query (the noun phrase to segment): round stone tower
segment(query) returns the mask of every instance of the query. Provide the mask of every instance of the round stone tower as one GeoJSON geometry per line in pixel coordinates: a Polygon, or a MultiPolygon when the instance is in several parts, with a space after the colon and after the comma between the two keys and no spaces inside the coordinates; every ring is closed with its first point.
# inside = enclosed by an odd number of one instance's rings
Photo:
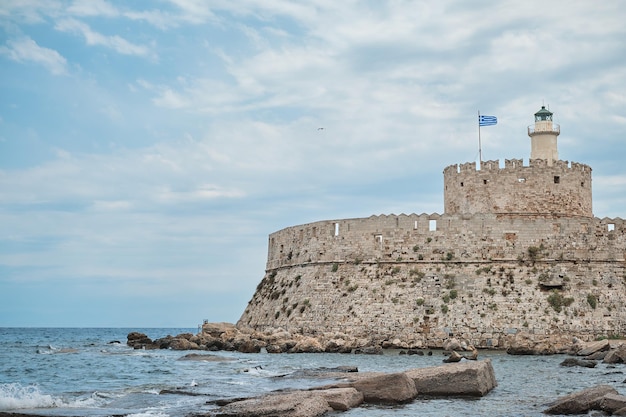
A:
{"type": "Polygon", "coordinates": [[[526,167],[521,159],[506,160],[502,168],[499,161],[483,161],[478,170],[475,162],[449,166],[444,169],[444,210],[446,214],[460,214],[467,215],[485,213],[504,215],[526,216],[593,217],[592,208],[591,168],[586,164],[558,160],[557,137],[560,132],[560,127],[552,122],[552,113],[544,107],[535,114],[535,124],[527,129],[532,141],[531,159],[526,167]]]}
{"type": "Polygon", "coordinates": [[[534,114],[535,118],[535,124],[528,127],[528,134],[531,138],[531,154],[530,159],[545,159],[550,167],[554,161],[558,160],[557,138],[560,133],[560,126],[553,122],[553,114],[543,106],[538,112],[534,114]]]}

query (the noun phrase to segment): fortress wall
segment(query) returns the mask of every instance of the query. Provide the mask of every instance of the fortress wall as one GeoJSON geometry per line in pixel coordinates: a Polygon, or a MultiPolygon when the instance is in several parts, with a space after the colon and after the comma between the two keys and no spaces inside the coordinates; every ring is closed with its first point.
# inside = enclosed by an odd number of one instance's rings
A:
{"type": "Polygon", "coordinates": [[[590,340],[600,335],[626,334],[626,273],[624,257],[626,250],[626,223],[623,219],[492,215],[469,216],[428,214],[405,214],[318,222],[286,228],[270,235],[270,248],[266,273],[238,324],[256,328],[279,327],[311,334],[338,332],[379,341],[399,338],[416,346],[439,346],[451,333],[481,347],[501,347],[505,336],[518,331],[530,331],[536,333],[566,333],[590,340]],[[556,311],[549,299],[554,293],[570,303],[556,311]],[[437,230],[430,230],[429,222],[436,219],[437,230]]]}
{"type": "Polygon", "coordinates": [[[367,218],[323,221],[290,227],[269,235],[267,270],[308,263],[355,261],[363,262],[436,260],[450,256],[464,260],[479,261],[494,259],[515,259],[526,254],[529,247],[543,245],[553,258],[566,257],[580,259],[611,260],[624,259],[624,220],[618,219],[495,215],[490,214],[470,215],[409,214],[372,216],[367,218]],[[613,225],[613,231],[609,232],[609,224],[613,225]]]}
{"type": "Polygon", "coordinates": [[[550,167],[545,160],[531,159],[528,166],[523,166],[522,159],[505,160],[505,168],[499,168],[499,161],[484,161],[480,170],[476,170],[476,163],[452,165],[444,169],[444,210],[446,214],[469,213],[524,213],[553,214],[592,217],[591,167],[583,164],[557,160],[550,167]]]}
{"type": "Polygon", "coordinates": [[[312,335],[336,332],[370,340],[374,343],[397,338],[415,347],[440,347],[450,334],[468,341],[478,347],[503,347],[504,336],[520,331],[542,334],[566,333],[589,341],[601,335],[623,335],[626,331],[626,305],[622,296],[625,287],[623,262],[595,263],[581,263],[538,260],[534,262],[492,262],[472,263],[450,262],[426,262],[419,264],[398,263],[319,265],[306,265],[278,270],[266,276],[238,323],[261,330],[270,327],[312,335]],[[566,302],[556,310],[549,299],[556,293],[566,302]],[[542,287],[541,283],[559,282],[564,286],[554,290],[542,287]]]}

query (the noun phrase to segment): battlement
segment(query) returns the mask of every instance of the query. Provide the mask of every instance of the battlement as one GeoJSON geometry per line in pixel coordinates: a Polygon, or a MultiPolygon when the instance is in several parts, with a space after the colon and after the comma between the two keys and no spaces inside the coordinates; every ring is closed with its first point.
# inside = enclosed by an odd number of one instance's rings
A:
{"type": "Polygon", "coordinates": [[[444,175],[450,175],[453,173],[470,173],[478,171],[501,172],[506,172],[512,170],[516,170],[532,168],[545,168],[550,167],[550,169],[567,171],[568,170],[574,171],[591,172],[591,167],[585,164],[560,160],[553,161],[552,165],[549,165],[547,160],[543,159],[530,159],[528,164],[525,166],[523,159],[505,159],[504,163],[504,167],[500,167],[500,160],[494,160],[482,161],[481,165],[479,168],[475,162],[470,162],[450,165],[444,168],[444,175]]]}
{"type": "Polygon", "coordinates": [[[466,213],[528,214],[538,215],[579,216],[592,217],[591,167],[580,163],[556,160],[550,164],[545,159],[531,159],[525,166],[522,159],[506,159],[502,168],[499,160],[484,161],[478,170],[475,162],[450,165],[444,169],[444,209],[445,214],[466,213]]]}

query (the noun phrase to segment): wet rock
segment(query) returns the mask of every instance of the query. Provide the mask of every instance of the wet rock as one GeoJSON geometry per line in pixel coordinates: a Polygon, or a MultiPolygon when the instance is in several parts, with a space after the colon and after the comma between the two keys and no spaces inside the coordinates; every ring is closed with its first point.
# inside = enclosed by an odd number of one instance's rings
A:
{"type": "Polygon", "coordinates": [[[236,359],[231,358],[216,356],[217,355],[203,354],[192,353],[183,356],[178,359],[180,361],[197,361],[216,362],[220,362],[233,361],[236,359]]]}
{"type": "Polygon", "coordinates": [[[363,394],[354,388],[337,388],[333,389],[321,390],[320,393],[324,398],[332,409],[336,411],[346,411],[352,408],[358,407],[364,400],[363,394]]]}
{"type": "Polygon", "coordinates": [[[626,396],[619,395],[615,394],[605,394],[600,401],[599,406],[601,410],[609,414],[615,414],[618,410],[626,409],[626,396]]]}
{"type": "Polygon", "coordinates": [[[265,343],[255,339],[250,339],[252,340],[247,340],[241,343],[237,346],[237,351],[241,352],[242,353],[259,353],[261,350],[265,345],[265,343]]]}
{"type": "Polygon", "coordinates": [[[414,382],[417,390],[420,395],[446,396],[475,396],[480,397],[485,395],[497,386],[494,370],[490,359],[478,361],[464,362],[444,365],[435,367],[414,369],[405,372],[414,382]]]}
{"type": "Polygon", "coordinates": [[[412,379],[404,373],[394,373],[390,374],[378,375],[361,379],[356,381],[350,385],[363,394],[365,403],[388,404],[399,404],[412,401],[417,395],[417,391],[414,383],[412,379]]]}
{"type": "Polygon", "coordinates": [[[603,362],[609,364],[626,363],[626,344],[621,344],[615,349],[611,350],[607,353],[603,359],[603,362]]]}
{"type": "Polygon", "coordinates": [[[215,415],[217,417],[254,417],[263,416],[286,417],[314,417],[321,416],[333,410],[328,402],[320,392],[296,391],[297,392],[266,395],[261,397],[232,402],[220,408],[215,415]]]}
{"type": "Polygon", "coordinates": [[[600,403],[603,397],[608,394],[613,394],[618,395],[618,393],[613,387],[606,385],[599,385],[594,387],[579,391],[560,398],[550,404],[548,408],[543,412],[546,414],[558,415],[559,414],[584,414],[592,410],[596,410],[600,409],[600,403]]]}
{"type": "Polygon", "coordinates": [[[367,347],[359,348],[355,349],[354,353],[357,354],[381,355],[382,355],[383,351],[382,347],[378,346],[369,346],[367,347]]]}
{"type": "Polygon", "coordinates": [[[583,360],[575,358],[567,358],[559,364],[561,365],[559,366],[568,367],[580,367],[593,368],[596,366],[597,362],[588,360],[583,360]]]}
{"type": "Polygon", "coordinates": [[[477,360],[478,358],[478,350],[472,346],[469,346],[468,349],[472,352],[469,354],[464,354],[463,357],[464,358],[468,360],[477,360]]]}
{"type": "Polygon", "coordinates": [[[448,363],[460,362],[462,358],[464,357],[455,351],[452,351],[449,356],[445,359],[444,358],[443,362],[448,363]]]}
{"type": "Polygon", "coordinates": [[[132,332],[127,335],[127,345],[135,349],[139,349],[153,347],[153,342],[146,334],[138,332],[132,332]]]}
{"type": "Polygon", "coordinates": [[[588,356],[602,351],[606,351],[610,350],[610,344],[609,340],[605,339],[605,340],[591,342],[586,345],[583,349],[579,350],[576,354],[579,356],[588,356]]]}
{"type": "Polygon", "coordinates": [[[351,353],[353,348],[349,346],[344,343],[341,342],[336,340],[330,340],[326,345],[323,350],[328,353],[351,353]]]}

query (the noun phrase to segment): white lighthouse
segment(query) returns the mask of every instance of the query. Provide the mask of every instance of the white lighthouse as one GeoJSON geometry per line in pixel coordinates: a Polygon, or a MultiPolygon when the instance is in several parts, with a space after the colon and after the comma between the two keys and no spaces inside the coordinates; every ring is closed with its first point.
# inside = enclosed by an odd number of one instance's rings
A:
{"type": "Polygon", "coordinates": [[[560,133],[560,126],[553,122],[553,114],[543,106],[538,112],[534,114],[535,118],[535,124],[528,127],[528,134],[531,139],[531,154],[530,159],[543,159],[547,160],[548,165],[552,165],[553,161],[558,160],[557,138],[560,133]]]}

